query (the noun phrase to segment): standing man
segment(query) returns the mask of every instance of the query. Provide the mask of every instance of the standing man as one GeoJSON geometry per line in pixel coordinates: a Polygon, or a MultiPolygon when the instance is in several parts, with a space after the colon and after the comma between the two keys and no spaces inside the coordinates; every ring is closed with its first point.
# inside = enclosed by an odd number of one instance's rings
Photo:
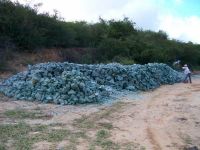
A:
{"type": "Polygon", "coordinates": [[[185,77],[184,82],[184,84],[187,80],[188,77],[191,84],[192,83],[191,78],[191,72],[188,67],[186,63],[184,66],[185,67],[182,67],[184,70],[185,77]]]}

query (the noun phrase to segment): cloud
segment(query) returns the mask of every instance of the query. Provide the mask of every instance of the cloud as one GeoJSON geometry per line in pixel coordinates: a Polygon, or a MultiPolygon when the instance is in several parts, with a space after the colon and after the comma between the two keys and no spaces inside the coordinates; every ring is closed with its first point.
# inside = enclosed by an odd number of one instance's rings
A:
{"type": "MultiPolygon", "coordinates": [[[[170,38],[174,38],[183,41],[190,41],[200,43],[200,39],[199,37],[200,33],[199,29],[200,23],[200,18],[197,16],[191,16],[186,18],[174,16],[173,12],[176,12],[173,10],[172,12],[168,4],[172,4],[166,0],[55,0],[57,1],[49,0],[42,0],[43,6],[39,9],[41,13],[42,12],[48,12],[52,13],[55,8],[66,21],[77,21],[84,20],[90,22],[97,22],[99,17],[101,17],[104,19],[121,19],[124,17],[128,17],[134,22],[135,22],[137,27],[143,29],[156,31],[161,30],[165,31],[169,36],[170,38]]],[[[180,4],[185,4],[185,0],[172,0],[174,8],[178,8],[180,4]]],[[[24,3],[29,2],[33,7],[33,4],[41,2],[41,0],[19,0],[19,2],[24,3]]]]}
{"type": "Polygon", "coordinates": [[[128,1],[118,9],[113,9],[104,14],[103,17],[111,19],[114,18],[123,18],[124,16],[128,17],[135,22],[136,22],[137,27],[154,30],[156,29],[158,25],[157,25],[159,17],[159,14],[161,10],[158,6],[155,5],[154,0],[140,0],[142,1],[134,0],[130,0],[128,1]]]}
{"type": "Polygon", "coordinates": [[[200,17],[196,16],[184,17],[185,18],[175,17],[171,15],[170,15],[168,16],[164,16],[161,18],[160,19],[160,23],[159,28],[167,32],[170,38],[172,38],[180,40],[186,42],[191,41],[195,43],[200,43],[200,37],[199,39],[200,33],[200,27],[199,29],[200,23],[200,17]]]}
{"type": "Polygon", "coordinates": [[[174,0],[175,4],[178,4],[179,5],[183,3],[183,0],[174,0]]]}
{"type": "MultiPolygon", "coordinates": [[[[98,21],[99,16],[106,16],[106,14],[110,14],[113,10],[114,11],[120,12],[122,7],[128,2],[132,0],[115,1],[117,0],[59,0],[55,1],[49,0],[43,0],[42,3],[44,4],[40,7],[39,12],[49,12],[51,15],[53,12],[53,10],[58,10],[63,18],[67,21],[74,21],[83,20],[91,22],[98,21]]],[[[40,1],[42,0],[18,0],[20,3],[27,4],[27,3],[32,6],[36,3],[42,2],[40,1]]],[[[119,16],[114,15],[112,18],[112,19],[117,17],[119,16]]],[[[17,0],[12,0],[15,1],[17,0]]]]}
{"type": "MultiPolygon", "coordinates": [[[[42,12],[46,11],[52,13],[54,9],[58,10],[63,18],[67,21],[81,20],[85,20],[90,22],[94,22],[98,21],[99,16],[100,16],[105,19],[121,19],[125,16],[131,18],[140,27],[147,29],[155,29],[156,23],[157,25],[158,15],[160,10],[158,6],[156,6],[154,2],[158,0],[122,0],[124,1],[116,0],[59,0],[55,1],[49,0],[42,0],[43,6],[39,9],[41,13],[42,12]]],[[[41,0],[28,0],[29,3],[32,4],[41,2],[41,0]]],[[[27,0],[19,0],[19,2],[24,3],[28,2],[27,1],[27,0]]]]}

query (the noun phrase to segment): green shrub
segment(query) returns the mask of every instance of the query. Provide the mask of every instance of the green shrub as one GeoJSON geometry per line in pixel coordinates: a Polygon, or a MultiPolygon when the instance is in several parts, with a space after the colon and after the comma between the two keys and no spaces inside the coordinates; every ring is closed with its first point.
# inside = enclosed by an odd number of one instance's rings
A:
{"type": "Polygon", "coordinates": [[[127,57],[119,56],[115,56],[113,59],[114,62],[116,62],[126,65],[130,65],[135,64],[135,61],[132,59],[127,57]]]}

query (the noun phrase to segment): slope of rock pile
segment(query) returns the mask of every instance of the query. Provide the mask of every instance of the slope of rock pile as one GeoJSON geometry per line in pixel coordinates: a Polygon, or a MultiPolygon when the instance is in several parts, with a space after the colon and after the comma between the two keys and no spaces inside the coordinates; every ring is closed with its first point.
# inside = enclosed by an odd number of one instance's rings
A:
{"type": "Polygon", "coordinates": [[[181,74],[172,69],[168,66],[164,64],[160,64],[154,63],[143,65],[123,65],[115,63],[105,65],[105,64],[90,65],[82,64],[76,64],[70,63],[64,62],[66,63],[43,63],[31,66],[28,66],[28,70],[24,72],[19,73],[11,77],[3,82],[0,87],[0,91],[9,97],[13,97],[17,99],[33,101],[36,100],[48,103],[48,102],[53,103],[65,105],[66,104],[72,104],[85,103],[98,102],[109,97],[111,91],[128,90],[132,91],[143,90],[147,90],[156,88],[163,84],[172,84],[178,82],[182,80],[181,74]]]}

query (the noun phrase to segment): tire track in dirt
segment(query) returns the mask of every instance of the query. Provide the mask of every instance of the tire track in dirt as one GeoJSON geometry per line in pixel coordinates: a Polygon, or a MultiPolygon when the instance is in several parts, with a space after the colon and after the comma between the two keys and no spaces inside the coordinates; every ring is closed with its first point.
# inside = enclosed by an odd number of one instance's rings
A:
{"type": "Polygon", "coordinates": [[[153,149],[156,150],[161,150],[160,144],[159,144],[155,138],[155,137],[154,133],[150,127],[148,127],[146,131],[147,133],[147,135],[152,145],[153,145],[153,149]]]}
{"type": "MultiPolygon", "coordinates": [[[[164,118],[156,117],[156,119],[154,120],[152,120],[152,115],[154,114],[147,113],[147,114],[144,118],[146,125],[146,132],[147,138],[151,144],[152,145],[152,149],[155,150],[162,150],[160,143],[160,141],[156,139],[160,139],[159,135],[157,133],[157,129],[153,129],[155,121],[156,122],[159,124],[162,124],[164,118]]],[[[148,100],[147,107],[146,106],[147,112],[151,112],[152,109],[156,109],[154,108],[157,107],[157,101],[161,100],[160,99],[160,94],[157,94],[155,95],[148,100]]]]}
{"type": "MultiPolygon", "coordinates": [[[[199,84],[195,83],[197,84],[188,84],[184,85],[184,84],[175,85],[174,89],[168,88],[161,88],[155,91],[155,93],[159,93],[151,97],[148,101],[147,108],[146,106],[147,112],[152,112],[154,113],[152,114],[147,113],[147,114],[144,119],[146,123],[147,127],[146,132],[147,132],[147,136],[150,142],[153,146],[153,149],[156,150],[179,149],[176,147],[171,147],[168,145],[173,145],[179,143],[180,148],[185,143],[181,142],[181,138],[176,135],[178,133],[168,132],[164,127],[168,124],[169,124],[170,119],[174,119],[178,116],[184,115],[182,114],[173,112],[174,111],[181,106],[186,108],[194,94],[199,91],[199,84]],[[170,112],[171,111],[166,112],[162,104],[161,103],[169,103],[174,107],[172,112],[170,112]],[[155,113],[158,107],[159,110],[159,107],[162,108],[160,114],[157,114],[155,113]],[[175,100],[179,98],[180,99],[181,98],[185,100],[183,101],[177,101],[175,100]],[[165,93],[164,95],[160,93],[165,93]],[[164,141],[160,139],[165,139],[164,141]],[[159,120],[159,122],[157,121],[155,120],[159,120]],[[166,113],[169,115],[164,114],[166,113]],[[151,117],[154,116],[153,118],[151,117]]],[[[166,104],[167,108],[169,108],[168,104],[166,104]]],[[[178,132],[180,131],[175,131],[178,132]]]]}

